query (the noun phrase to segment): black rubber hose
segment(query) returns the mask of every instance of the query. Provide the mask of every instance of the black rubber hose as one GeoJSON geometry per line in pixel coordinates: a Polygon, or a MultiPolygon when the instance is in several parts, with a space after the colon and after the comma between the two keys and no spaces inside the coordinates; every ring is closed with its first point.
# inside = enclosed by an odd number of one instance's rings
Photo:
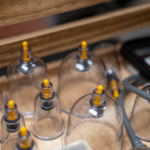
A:
{"type": "Polygon", "coordinates": [[[141,77],[143,76],[138,75],[134,75],[130,77],[129,77],[124,80],[123,81],[122,83],[126,89],[136,94],[137,95],[138,95],[147,100],[150,101],[150,97],[149,93],[147,93],[139,89],[133,85],[128,82],[132,81],[135,81],[136,79],[136,81],[144,79],[141,77]]]}
{"type": "MultiPolygon", "coordinates": [[[[133,147],[134,148],[141,147],[145,147],[147,146],[143,144],[136,136],[131,126],[125,111],[124,106],[124,97],[125,95],[128,91],[125,89],[123,89],[120,93],[120,95],[118,101],[119,104],[122,110],[124,118],[124,122],[126,129],[131,141],[131,143],[133,147]]],[[[131,79],[130,77],[130,81],[134,79],[135,82],[132,84],[133,87],[140,85],[146,82],[147,81],[140,76],[136,76],[139,78],[136,78],[137,79],[139,80],[135,81],[135,76],[134,78],[133,75],[131,79]]]]}

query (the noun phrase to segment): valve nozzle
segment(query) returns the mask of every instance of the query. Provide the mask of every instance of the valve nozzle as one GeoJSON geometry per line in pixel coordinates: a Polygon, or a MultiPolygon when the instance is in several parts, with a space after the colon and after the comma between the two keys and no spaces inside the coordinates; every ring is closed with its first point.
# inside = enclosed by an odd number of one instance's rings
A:
{"type": "MultiPolygon", "coordinates": [[[[100,96],[96,96],[96,100],[95,98],[94,103],[96,106],[101,106],[102,104],[100,101],[101,96],[100,98],[100,96]]],[[[97,94],[102,94],[103,90],[103,86],[101,85],[100,84],[97,88],[97,94]]]]}
{"type": "Polygon", "coordinates": [[[20,133],[21,131],[21,136],[27,136],[27,130],[25,126],[23,126],[22,128],[21,126],[20,133]]]}
{"type": "MultiPolygon", "coordinates": [[[[46,98],[50,98],[51,96],[50,89],[48,88],[49,89],[44,89],[43,92],[44,97],[46,98]]],[[[44,83],[44,87],[49,87],[49,81],[50,80],[46,79],[42,82],[44,83]]]]}
{"type": "Polygon", "coordinates": [[[47,79],[45,79],[44,82],[43,82],[45,87],[48,87],[49,85],[49,80],[47,79]]]}
{"type": "Polygon", "coordinates": [[[28,44],[25,40],[22,44],[23,48],[23,51],[27,51],[28,49],[28,44]]]}
{"type": "Polygon", "coordinates": [[[10,109],[14,109],[14,101],[12,100],[11,99],[8,103],[8,108],[10,109]]]}
{"type": "Polygon", "coordinates": [[[86,48],[87,44],[86,41],[82,41],[81,45],[82,49],[82,54],[81,59],[87,59],[86,48]]]}
{"type": "Polygon", "coordinates": [[[116,80],[111,80],[110,84],[111,84],[113,90],[117,89],[117,84],[116,80]]]}
{"type": "Polygon", "coordinates": [[[99,85],[97,89],[97,94],[102,94],[103,90],[103,86],[101,85],[99,85]]]}
{"type": "Polygon", "coordinates": [[[82,44],[82,48],[86,48],[87,43],[85,42],[87,41],[82,41],[81,46],[82,44]]]}
{"type": "Polygon", "coordinates": [[[28,58],[28,44],[25,40],[22,44],[24,53],[23,61],[25,62],[29,62],[30,60],[30,58],[28,58]]]}
{"type": "MultiPolygon", "coordinates": [[[[8,120],[15,120],[17,117],[15,113],[15,110],[10,110],[9,113],[8,120]]],[[[14,108],[15,104],[14,106],[14,101],[12,100],[11,99],[8,103],[8,108],[10,109],[14,109],[14,108]]]]}
{"type": "MultiPolygon", "coordinates": [[[[28,149],[30,146],[30,144],[27,138],[23,140],[25,141],[24,142],[22,146],[21,144],[21,148],[26,149],[28,149]]],[[[22,126],[20,130],[21,136],[27,136],[28,135],[27,130],[25,126],[23,126],[23,128],[22,126]]]]}

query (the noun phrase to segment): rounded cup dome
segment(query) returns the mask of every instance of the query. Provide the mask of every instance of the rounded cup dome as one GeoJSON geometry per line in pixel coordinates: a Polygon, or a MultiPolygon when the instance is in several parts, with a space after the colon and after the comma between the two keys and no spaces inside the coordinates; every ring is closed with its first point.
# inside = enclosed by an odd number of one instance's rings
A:
{"type": "Polygon", "coordinates": [[[70,110],[68,124],[66,132],[64,136],[64,145],[66,145],[75,141],[82,140],[83,140],[87,141],[90,146],[93,150],[121,150],[123,147],[123,115],[118,103],[106,95],[105,95],[104,91],[99,93],[98,94],[98,89],[95,89],[92,94],[88,94],[80,98],[76,102],[70,110]]]}
{"type": "Polygon", "coordinates": [[[35,99],[34,116],[34,118],[31,124],[31,131],[33,134],[35,136],[40,139],[45,140],[51,140],[56,138],[62,135],[64,131],[64,125],[63,120],[61,114],[61,110],[59,98],[53,90],[53,86],[51,82],[48,81],[50,80],[45,79],[43,83],[41,85],[41,92],[39,92],[35,99]]]}
{"type": "Polygon", "coordinates": [[[34,107],[34,101],[35,97],[40,90],[40,85],[42,81],[46,78],[50,78],[49,77],[45,63],[39,58],[35,57],[31,55],[31,49],[26,44],[26,48],[24,45],[25,42],[23,42],[23,46],[20,50],[21,55],[19,56],[21,57],[17,58],[11,62],[7,69],[7,73],[8,81],[9,86],[8,99],[14,99],[16,104],[17,104],[20,112],[26,117],[33,117],[34,107]]]}
{"type": "Polygon", "coordinates": [[[87,44],[85,49],[82,44],[79,46],[79,50],[68,55],[63,61],[59,69],[59,76],[58,91],[58,95],[60,99],[61,105],[62,110],[67,113],[69,113],[71,108],[76,101],[78,99],[83,95],[90,93],[92,90],[100,84],[105,85],[105,73],[104,66],[100,59],[95,55],[94,54],[89,52],[89,48],[87,44]]]}

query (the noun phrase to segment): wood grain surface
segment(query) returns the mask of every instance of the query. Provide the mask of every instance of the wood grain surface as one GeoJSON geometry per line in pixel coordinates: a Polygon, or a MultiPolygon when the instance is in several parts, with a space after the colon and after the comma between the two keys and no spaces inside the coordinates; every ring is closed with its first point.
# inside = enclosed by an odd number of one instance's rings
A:
{"type": "MultiPolygon", "coordinates": [[[[55,147],[62,147],[63,135],[60,137],[54,140],[48,141],[43,141],[38,139],[32,135],[32,138],[36,141],[39,150],[54,150],[55,147]]],[[[48,64],[49,73],[51,82],[52,82],[54,87],[54,91],[56,91],[58,83],[58,68],[61,62],[61,60],[48,64]]],[[[125,109],[127,113],[128,117],[130,115],[134,102],[135,98],[135,94],[131,93],[129,93],[125,98],[124,102],[125,104],[125,109]]],[[[126,68],[126,65],[129,63],[126,61],[120,56],[120,61],[122,73],[122,80],[127,77],[131,75],[126,68]]],[[[125,146],[126,146],[125,150],[127,150],[131,149],[131,146],[129,138],[126,132],[125,128],[124,126],[124,131],[123,138],[124,136],[125,146]]],[[[65,127],[67,127],[68,115],[62,112],[62,117],[64,121],[65,125],[65,127]]],[[[26,125],[29,130],[30,130],[30,126],[32,119],[26,119],[26,125]]],[[[7,81],[6,77],[1,77],[0,79],[0,83],[5,83],[5,85],[7,81]]],[[[0,88],[2,88],[5,94],[6,90],[7,89],[3,89],[3,84],[0,84],[0,88]]],[[[141,141],[148,146],[150,146],[150,143],[141,141]]],[[[1,113],[0,115],[2,115],[1,113]]]]}
{"type": "Polygon", "coordinates": [[[5,26],[17,23],[20,23],[25,21],[32,20],[43,17],[52,15],[69,11],[73,10],[90,6],[105,2],[112,1],[110,0],[68,0],[26,0],[22,1],[18,0],[12,0],[14,1],[8,0],[0,0],[0,22],[0,26],[5,26]]]}
{"type": "Polygon", "coordinates": [[[32,53],[40,57],[58,53],[64,51],[78,47],[78,46],[82,40],[86,40],[89,44],[110,38],[120,35],[124,33],[145,27],[150,25],[150,3],[123,9],[105,14],[76,21],[47,29],[31,33],[14,37],[8,39],[0,40],[0,68],[8,65],[11,59],[16,58],[14,57],[19,56],[20,52],[19,50],[21,46],[22,41],[27,40],[29,45],[32,49],[32,53]]]}

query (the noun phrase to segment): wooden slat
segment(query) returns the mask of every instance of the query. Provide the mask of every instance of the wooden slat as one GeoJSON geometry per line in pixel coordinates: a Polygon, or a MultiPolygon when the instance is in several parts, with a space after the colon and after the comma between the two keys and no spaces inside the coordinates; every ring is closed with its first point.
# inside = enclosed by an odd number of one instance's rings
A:
{"type": "Polygon", "coordinates": [[[34,19],[52,15],[56,14],[73,10],[77,9],[94,5],[105,2],[112,1],[110,0],[56,0],[16,0],[10,1],[12,0],[0,0],[0,26],[4,26],[22,22],[25,21],[32,20],[34,19]]]}
{"type": "Polygon", "coordinates": [[[69,23],[55,27],[44,30],[31,33],[3,40],[0,40],[0,67],[2,67],[7,66],[10,60],[16,56],[18,56],[20,47],[23,40],[27,40],[28,41],[33,53],[36,55],[41,57],[60,52],[74,48],[78,47],[79,43],[83,40],[86,40],[89,44],[110,38],[121,34],[124,33],[145,27],[150,25],[150,3],[142,5],[124,9],[101,15],[69,23]]]}

